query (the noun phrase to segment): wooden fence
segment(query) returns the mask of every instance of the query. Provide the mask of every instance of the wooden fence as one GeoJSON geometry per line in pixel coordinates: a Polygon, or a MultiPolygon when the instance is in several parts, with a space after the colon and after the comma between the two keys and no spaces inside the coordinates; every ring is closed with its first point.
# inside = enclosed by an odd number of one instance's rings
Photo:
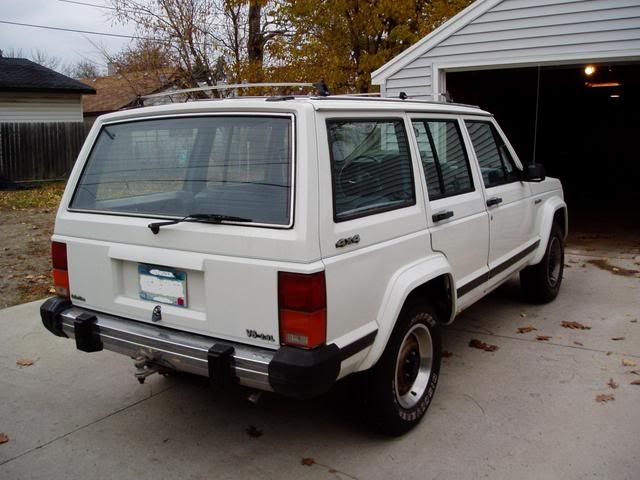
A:
{"type": "Polygon", "coordinates": [[[0,180],[17,181],[48,180],[68,177],[88,132],[90,127],[79,123],[0,123],[0,180]]]}

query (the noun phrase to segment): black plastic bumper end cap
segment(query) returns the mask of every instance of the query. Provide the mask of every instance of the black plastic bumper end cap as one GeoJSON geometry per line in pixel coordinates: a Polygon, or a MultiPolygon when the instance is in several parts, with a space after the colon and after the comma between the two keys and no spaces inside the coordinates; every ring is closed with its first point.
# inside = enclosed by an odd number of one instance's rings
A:
{"type": "Polygon", "coordinates": [[[42,322],[45,328],[55,335],[61,337],[67,337],[62,328],[62,321],[60,317],[60,314],[72,306],[71,301],[67,299],[58,297],[52,297],[45,301],[40,308],[40,313],[42,322]]]}
{"type": "Polygon", "coordinates": [[[76,346],[78,350],[90,353],[104,350],[103,349],[103,344],[97,324],[97,316],[86,313],[82,313],[74,319],[74,326],[76,346]]]}
{"type": "Polygon", "coordinates": [[[275,392],[287,396],[302,399],[309,399],[327,392],[335,382],[339,374],[341,362],[341,351],[336,345],[332,344],[311,350],[307,350],[286,346],[281,347],[276,353],[269,365],[269,382],[275,392]]]}

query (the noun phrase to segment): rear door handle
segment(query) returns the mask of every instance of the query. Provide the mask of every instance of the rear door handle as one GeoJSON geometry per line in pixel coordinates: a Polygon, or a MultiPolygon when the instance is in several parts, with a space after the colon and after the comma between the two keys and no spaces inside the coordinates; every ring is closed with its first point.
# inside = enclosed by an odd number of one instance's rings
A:
{"type": "Polygon", "coordinates": [[[499,204],[503,202],[502,198],[498,197],[491,197],[493,198],[489,198],[486,202],[486,205],[489,207],[494,206],[499,204]]]}
{"type": "Polygon", "coordinates": [[[437,222],[450,218],[454,216],[454,212],[452,211],[443,211],[435,213],[432,216],[432,221],[437,222]]]}

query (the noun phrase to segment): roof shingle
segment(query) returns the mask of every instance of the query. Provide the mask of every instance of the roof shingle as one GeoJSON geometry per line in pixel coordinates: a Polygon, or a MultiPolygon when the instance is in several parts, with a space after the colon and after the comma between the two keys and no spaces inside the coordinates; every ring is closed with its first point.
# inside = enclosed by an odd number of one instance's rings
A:
{"type": "Polygon", "coordinates": [[[34,92],[67,93],[96,94],[94,89],[80,82],[26,59],[20,58],[10,58],[0,57],[0,91],[9,92],[34,92]]]}

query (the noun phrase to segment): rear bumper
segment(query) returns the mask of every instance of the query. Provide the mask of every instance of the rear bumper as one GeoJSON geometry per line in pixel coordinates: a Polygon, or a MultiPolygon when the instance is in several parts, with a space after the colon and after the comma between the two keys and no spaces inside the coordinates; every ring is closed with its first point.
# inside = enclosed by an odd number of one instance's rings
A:
{"type": "MultiPolygon", "coordinates": [[[[310,350],[303,350],[284,346],[277,350],[269,350],[185,332],[83,309],[72,305],[70,301],[52,297],[41,306],[41,316],[44,326],[55,335],[75,339],[77,348],[88,353],[105,349],[126,355],[132,358],[143,357],[162,367],[209,377],[213,384],[232,382],[249,387],[299,398],[310,398],[325,392],[336,382],[345,353],[354,354],[353,349],[341,349],[333,344],[310,350]]],[[[375,335],[365,342],[359,341],[365,347],[371,344],[375,335]]]]}

